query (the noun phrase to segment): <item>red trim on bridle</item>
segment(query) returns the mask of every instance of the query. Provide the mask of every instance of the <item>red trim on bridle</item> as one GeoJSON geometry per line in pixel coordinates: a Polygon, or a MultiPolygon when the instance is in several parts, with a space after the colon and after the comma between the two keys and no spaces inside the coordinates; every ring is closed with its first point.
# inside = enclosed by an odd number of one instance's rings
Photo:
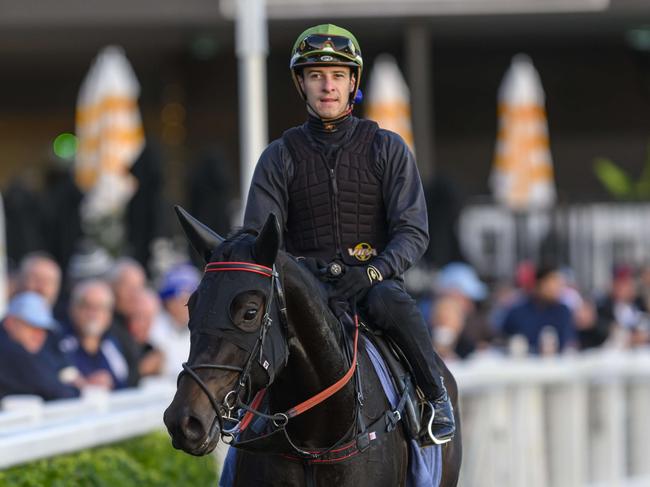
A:
{"type": "Polygon", "coordinates": [[[290,409],[285,414],[290,418],[291,418],[303,413],[324,401],[343,388],[351,379],[357,364],[357,350],[359,330],[358,315],[355,313],[354,320],[355,324],[354,349],[353,359],[350,368],[343,377],[327,388],[311,398],[306,400],[290,409]]]}
{"type": "Polygon", "coordinates": [[[256,273],[268,277],[272,277],[273,273],[273,269],[268,267],[253,263],[245,262],[210,262],[205,267],[204,272],[242,271],[256,273]]]}

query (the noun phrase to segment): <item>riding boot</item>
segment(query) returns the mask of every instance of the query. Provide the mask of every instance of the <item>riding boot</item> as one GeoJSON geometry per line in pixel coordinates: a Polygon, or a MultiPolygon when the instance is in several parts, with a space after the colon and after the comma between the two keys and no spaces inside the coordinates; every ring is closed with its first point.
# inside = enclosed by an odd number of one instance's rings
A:
{"type": "Polygon", "coordinates": [[[408,294],[399,280],[385,280],[372,287],[362,304],[362,308],[374,326],[382,330],[395,341],[404,352],[412,365],[416,381],[425,397],[420,440],[421,445],[442,444],[451,440],[455,432],[455,423],[452,404],[448,395],[436,360],[436,356],[426,324],[415,302],[408,294]]]}
{"type": "Polygon", "coordinates": [[[455,431],[455,421],[453,407],[450,399],[446,391],[441,396],[433,401],[424,401],[423,406],[421,429],[419,435],[418,442],[422,447],[429,446],[434,444],[439,445],[449,442],[453,438],[455,431]]]}

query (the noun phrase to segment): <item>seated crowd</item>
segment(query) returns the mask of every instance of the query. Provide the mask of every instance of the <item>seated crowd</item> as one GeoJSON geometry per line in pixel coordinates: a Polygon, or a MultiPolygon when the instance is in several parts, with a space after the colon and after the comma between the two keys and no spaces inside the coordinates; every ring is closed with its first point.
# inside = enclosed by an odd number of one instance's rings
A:
{"type": "MultiPolygon", "coordinates": [[[[25,257],[10,282],[10,299],[7,311],[0,325],[0,397],[16,394],[36,394],[47,400],[79,396],[85,387],[99,387],[111,390],[137,386],[143,377],[161,375],[176,378],[189,354],[189,340],[187,300],[199,283],[200,273],[194,266],[187,264],[174,266],[162,277],[155,290],[149,285],[145,271],[139,263],[129,258],[118,259],[103,274],[71,278],[61,293],[61,269],[47,254],[35,253],[25,257]]],[[[610,290],[602,296],[591,296],[579,290],[569,270],[552,266],[533,267],[529,262],[520,265],[512,282],[487,286],[469,264],[454,262],[438,270],[433,293],[420,301],[420,308],[429,326],[434,346],[445,360],[456,360],[488,354],[553,354],[604,347],[627,348],[647,346],[650,342],[650,267],[636,274],[630,267],[619,267],[613,272],[610,290]]]]}
{"type": "Polygon", "coordinates": [[[176,377],[189,354],[189,340],[187,300],[198,284],[201,274],[191,265],[179,265],[172,268],[164,275],[156,291],[148,285],[145,271],[139,263],[127,258],[118,259],[105,274],[71,281],[61,294],[61,271],[57,263],[46,254],[34,253],[25,257],[10,283],[10,299],[6,313],[0,324],[0,397],[17,394],[36,394],[47,400],[79,396],[85,387],[93,386],[111,390],[137,386],[143,377],[161,375],[176,377]]]}
{"type": "Polygon", "coordinates": [[[520,355],[529,354],[549,355],[604,347],[622,349],[650,346],[650,266],[638,272],[628,266],[619,266],[613,271],[610,289],[602,295],[591,295],[578,289],[570,269],[554,266],[535,266],[526,262],[519,266],[512,282],[497,283],[491,287],[491,293],[472,267],[464,263],[450,263],[437,273],[433,294],[421,301],[421,309],[430,328],[433,344],[445,360],[453,360],[491,353],[520,355]]]}

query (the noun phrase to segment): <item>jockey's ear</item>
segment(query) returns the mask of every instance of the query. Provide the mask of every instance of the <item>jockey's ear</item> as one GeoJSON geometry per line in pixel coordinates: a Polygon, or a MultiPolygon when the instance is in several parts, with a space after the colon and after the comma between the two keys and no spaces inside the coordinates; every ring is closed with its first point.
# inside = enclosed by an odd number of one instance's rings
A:
{"type": "Polygon", "coordinates": [[[270,213],[255,243],[255,258],[258,264],[270,267],[274,264],[280,244],[280,228],[278,220],[274,213],[270,213]]]}
{"type": "Polygon", "coordinates": [[[208,263],[213,252],[224,240],[221,236],[192,216],[179,205],[174,206],[177,216],[185,234],[192,246],[199,254],[203,258],[206,263],[208,263]]]}

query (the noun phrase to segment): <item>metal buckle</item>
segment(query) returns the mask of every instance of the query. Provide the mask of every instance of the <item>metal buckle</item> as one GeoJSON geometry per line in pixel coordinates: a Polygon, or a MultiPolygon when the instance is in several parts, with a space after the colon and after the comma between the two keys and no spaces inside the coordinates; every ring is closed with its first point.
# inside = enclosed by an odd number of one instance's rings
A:
{"type": "Polygon", "coordinates": [[[275,416],[272,420],[273,424],[278,428],[282,428],[286,426],[288,424],[289,418],[285,413],[279,413],[275,415],[275,416]]]}
{"type": "Polygon", "coordinates": [[[224,408],[227,410],[228,416],[224,419],[237,419],[232,417],[230,413],[235,409],[237,402],[236,392],[235,390],[231,390],[231,391],[227,393],[223,400],[223,404],[224,408]],[[229,398],[234,397],[233,403],[229,405],[229,398]]]}

